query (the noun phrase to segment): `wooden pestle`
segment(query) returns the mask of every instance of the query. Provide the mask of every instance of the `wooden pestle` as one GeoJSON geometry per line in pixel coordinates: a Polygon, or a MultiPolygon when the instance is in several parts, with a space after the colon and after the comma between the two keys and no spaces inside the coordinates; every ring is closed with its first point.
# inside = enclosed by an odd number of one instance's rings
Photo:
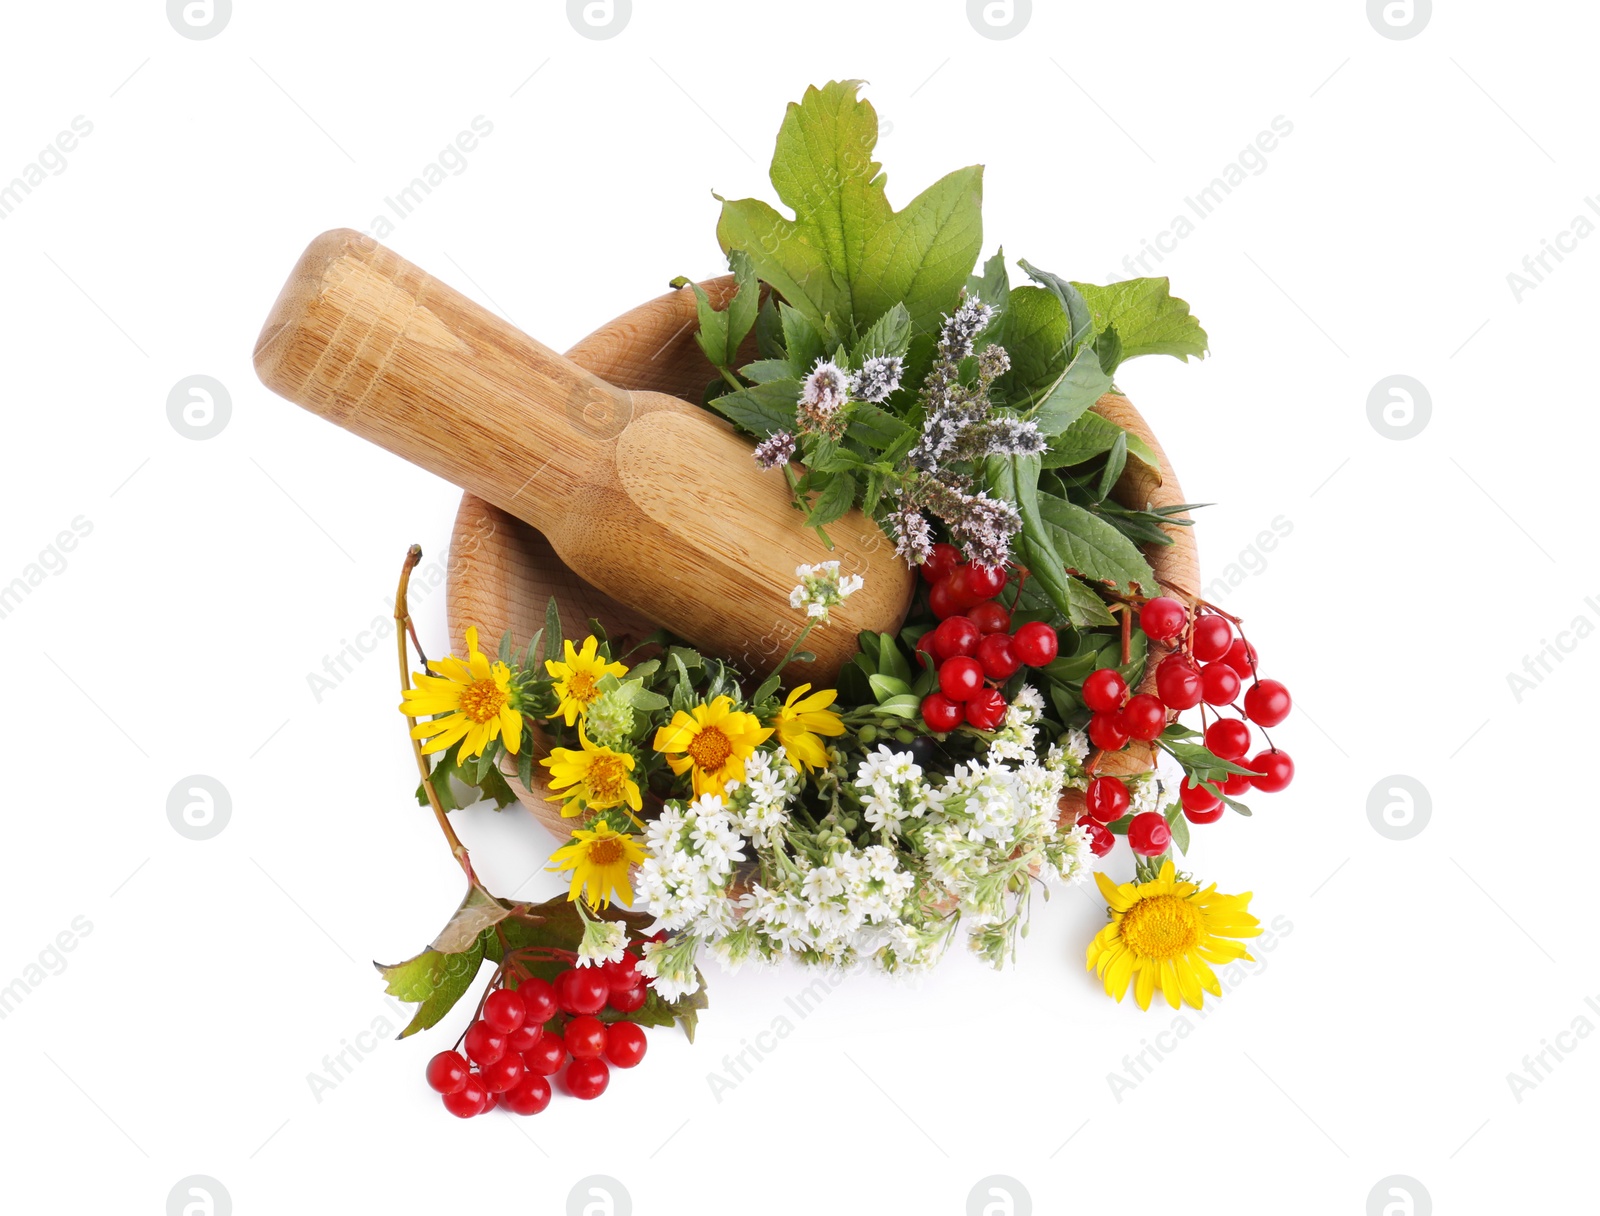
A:
{"type": "Polygon", "coordinates": [[[351,230],[334,230],[314,239],[293,271],[263,329],[253,356],[259,377],[274,392],[476,494],[541,531],[564,562],[586,581],[705,651],[766,675],[794,641],[805,621],[789,603],[798,565],[838,559],[843,574],[861,574],[866,582],[805,643],[817,661],[790,668],[790,679],[828,686],[855,651],[858,630],[896,631],[909,605],[915,577],[874,522],[855,510],[826,528],[836,547],[829,552],[792,505],[782,471],[758,468],[749,442],[708,411],[662,393],[623,391],[578,367],[371,239],[351,230]]]}

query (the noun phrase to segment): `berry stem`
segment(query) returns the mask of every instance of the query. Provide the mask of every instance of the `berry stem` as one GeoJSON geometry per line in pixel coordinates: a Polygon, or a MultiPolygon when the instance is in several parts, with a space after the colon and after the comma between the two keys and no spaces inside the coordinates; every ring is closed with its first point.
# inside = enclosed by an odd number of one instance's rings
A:
{"type": "MultiPolygon", "coordinates": [[[[423,553],[420,545],[413,544],[407,552],[398,584],[393,615],[397,625],[396,634],[402,693],[410,689],[410,666],[407,648],[408,635],[415,642],[415,633],[408,609],[408,591],[411,574],[420,562],[423,553]]],[[[419,739],[412,735],[411,745],[419,770],[422,787],[437,821],[455,858],[474,888],[480,885],[471,864],[469,853],[450,823],[432,783],[430,770],[419,739]]],[[[407,715],[406,721],[414,727],[417,720],[407,715]]],[[[419,643],[416,648],[420,657],[424,654],[419,643]]]]}

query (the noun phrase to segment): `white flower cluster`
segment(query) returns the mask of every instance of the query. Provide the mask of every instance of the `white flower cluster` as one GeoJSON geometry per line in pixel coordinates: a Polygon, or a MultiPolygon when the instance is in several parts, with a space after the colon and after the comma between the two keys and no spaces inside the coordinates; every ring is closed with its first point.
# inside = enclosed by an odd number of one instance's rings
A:
{"type": "Polygon", "coordinates": [[[726,891],[736,862],[745,860],[744,840],[735,829],[722,797],[706,793],[687,805],[669,802],[645,832],[648,855],[640,870],[636,893],[655,913],[656,920],[649,930],[690,931],[704,936],[720,927],[732,928],[732,914],[726,891]]]}
{"type": "Polygon", "coordinates": [[[784,749],[780,747],[772,752],[758,751],[746,760],[744,780],[727,782],[728,818],[735,829],[755,842],[771,842],[776,832],[788,823],[788,804],[800,781],[800,773],[787,761],[784,749]]]}
{"type": "Polygon", "coordinates": [[[835,560],[813,565],[802,565],[796,568],[796,576],[802,581],[791,591],[790,602],[792,607],[804,610],[809,617],[818,618],[820,624],[826,624],[831,610],[864,585],[864,577],[856,574],[841,576],[839,562],[835,560]]]}
{"type": "Polygon", "coordinates": [[[584,932],[577,951],[577,967],[598,966],[606,962],[619,962],[623,959],[627,943],[626,926],[620,921],[586,919],[584,932]]]}
{"type": "Polygon", "coordinates": [[[846,813],[813,829],[790,815],[801,779],[779,750],[751,756],[744,781],[730,784],[726,799],[707,795],[686,806],[671,803],[646,834],[649,853],[636,886],[640,897],[674,938],[647,948],[642,969],[668,999],[696,989],[695,956],[705,943],[729,966],[790,955],[806,962],[846,966],[868,959],[885,971],[917,970],[934,963],[962,918],[968,923],[972,948],[998,965],[1013,950],[1033,881],[1081,881],[1093,862],[1085,830],[1057,827],[1062,786],[1082,783],[1087,741],[1070,734],[1038,761],[1036,737],[1044,706],[1037,693],[1023,689],[986,755],[943,776],[927,774],[908,752],[880,746],[861,760],[854,775],[838,792],[846,813]],[[752,842],[758,866],[741,894],[735,894],[734,869],[752,842]],[[875,840],[863,844],[850,824],[855,804],[875,840]]]}
{"type": "Polygon", "coordinates": [[[901,822],[909,818],[922,818],[939,808],[943,793],[922,782],[923,771],[908,751],[893,751],[881,745],[862,760],[853,785],[859,790],[866,821],[887,837],[895,835],[901,822]]]}

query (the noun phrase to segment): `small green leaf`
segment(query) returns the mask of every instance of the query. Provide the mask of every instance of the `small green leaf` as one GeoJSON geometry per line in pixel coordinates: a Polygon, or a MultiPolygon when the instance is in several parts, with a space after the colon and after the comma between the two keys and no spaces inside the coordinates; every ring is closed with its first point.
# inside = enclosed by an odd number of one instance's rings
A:
{"type": "Polygon", "coordinates": [[[1101,368],[1091,351],[1080,350],[1029,417],[1034,421],[1041,433],[1048,437],[1060,435],[1080,419],[1112,386],[1111,379],[1101,368]]]}
{"type": "Polygon", "coordinates": [[[1157,585],[1152,571],[1140,551],[1109,523],[1083,508],[1052,495],[1040,495],[1040,510],[1050,527],[1054,546],[1068,567],[1087,579],[1110,584],[1119,592],[1138,588],[1152,592],[1157,585]]]}
{"type": "Polygon", "coordinates": [[[781,431],[793,432],[796,428],[796,410],[800,389],[799,380],[783,379],[761,383],[715,398],[709,403],[712,408],[726,417],[737,426],[763,439],[781,431]]]}
{"type": "Polygon", "coordinates": [[[480,969],[484,954],[482,940],[475,940],[466,951],[451,954],[430,949],[400,963],[389,965],[373,964],[384,979],[386,991],[398,999],[419,1005],[412,1019],[397,1037],[403,1039],[419,1031],[433,1027],[447,1014],[470,988],[480,969]]]}
{"type": "Polygon", "coordinates": [[[911,318],[904,304],[897,302],[870,325],[856,343],[851,356],[851,366],[859,369],[867,358],[877,356],[904,356],[911,340],[911,318]]]}
{"type": "Polygon", "coordinates": [[[779,380],[793,380],[798,379],[796,369],[785,359],[764,359],[750,363],[739,369],[741,375],[757,384],[764,384],[779,380]]]}
{"type": "Polygon", "coordinates": [[[1096,502],[1102,502],[1109,497],[1126,464],[1128,449],[1126,431],[1118,436],[1108,454],[1097,485],[1096,502]]]}
{"type": "Polygon", "coordinates": [[[906,680],[882,674],[876,673],[868,677],[876,699],[881,703],[892,697],[909,696],[913,694],[910,685],[906,680]]]}
{"type": "Polygon", "coordinates": [[[983,264],[981,274],[969,276],[967,287],[968,295],[977,297],[997,311],[1003,311],[1008,300],[1010,292],[1009,278],[1002,247],[983,264]]]}
{"type": "Polygon", "coordinates": [[[1170,830],[1173,843],[1181,854],[1186,854],[1190,844],[1190,833],[1187,819],[1183,816],[1181,803],[1174,803],[1164,814],[1170,830]]]}
{"type": "Polygon", "coordinates": [[[563,638],[559,607],[556,599],[552,594],[547,605],[545,625],[543,630],[544,648],[542,657],[546,661],[561,661],[564,655],[563,638]]]}
{"type": "Polygon", "coordinates": [[[839,519],[851,509],[855,502],[857,483],[851,474],[841,471],[831,475],[831,480],[812,505],[805,522],[808,527],[820,527],[839,519]]]}

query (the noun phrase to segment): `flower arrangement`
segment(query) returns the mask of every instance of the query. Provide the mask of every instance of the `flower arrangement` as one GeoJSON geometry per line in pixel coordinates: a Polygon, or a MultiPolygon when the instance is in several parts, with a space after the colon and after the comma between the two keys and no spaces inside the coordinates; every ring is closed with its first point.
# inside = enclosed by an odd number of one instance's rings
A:
{"type": "Polygon", "coordinates": [[[1132,464],[1161,475],[1155,449],[1096,410],[1123,361],[1146,354],[1204,357],[1207,335],[1162,278],[1089,286],[1019,263],[1032,282],[1013,288],[1003,253],[979,265],[981,168],[957,170],[894,212],[875,161],[876,116],[851,82],[829,83],[788,108],[771,173],[792,220],[758,200],[723,201],[718,230],[737,288],[721,309],[697,286],[698,343],[717,373],[702,402],[751,437],[753,456],[827,547],[827,527],[858,506],[923,580],[898,632],[862,633],[854,657],[827,686],[807,673],[806,641],[863,583],[833,560],[799,567],[790,601],[800,634],[763,679],[661,631],[622,652],[596,620],[570,634],[555,599],[532,639],[502,638],[492,659],[469,627],[464,652],[410,673],[406,588],[420,551],[410,553],[396,600],[403,697],[421,779],[418,802],[430,806],[470,884],[466,899],[429,951],[382,970],[392,994],[420,1004],[404,1035],[437,1024],[468,991],[485,958],[495,971],[461,1044],[431,1060],[427,1078],[454,1114],[545,1109],[554,1075],[569,1094],[592,1099],[646,1051],[642,1027],[680,1023],[691,1036],[706,1001],[703,961],[865,968],[903,976],[934,966],[956,940],[997,968],[1017,954],[1036,891],[1095,879],[1109,910],[1084,960],[1114,999],[1198,1005],[1222,990],[1211,966],[1240,958],[1259,929],[1246,895],[1222,895],[1178,869],[1193,826],[1215,822],[1248,791],[1281,791],[1293,777],[1293,761],[1265,735],[1291,712],[1285,686],[1261,676],[1237,618],[1156,576],[1145,553],[1190,525],[1189,506],[1131,507],[1112,496],[1132,464]],[[497,899],[479,881],[448,816],[471,797],[511,805],[517,785],[558,805],[572,835],[550,858],[569,892],[538,906],[497,899]],[[1135,859],[1130,883],[1095,870],[1121,836],[1135,859]]]}

